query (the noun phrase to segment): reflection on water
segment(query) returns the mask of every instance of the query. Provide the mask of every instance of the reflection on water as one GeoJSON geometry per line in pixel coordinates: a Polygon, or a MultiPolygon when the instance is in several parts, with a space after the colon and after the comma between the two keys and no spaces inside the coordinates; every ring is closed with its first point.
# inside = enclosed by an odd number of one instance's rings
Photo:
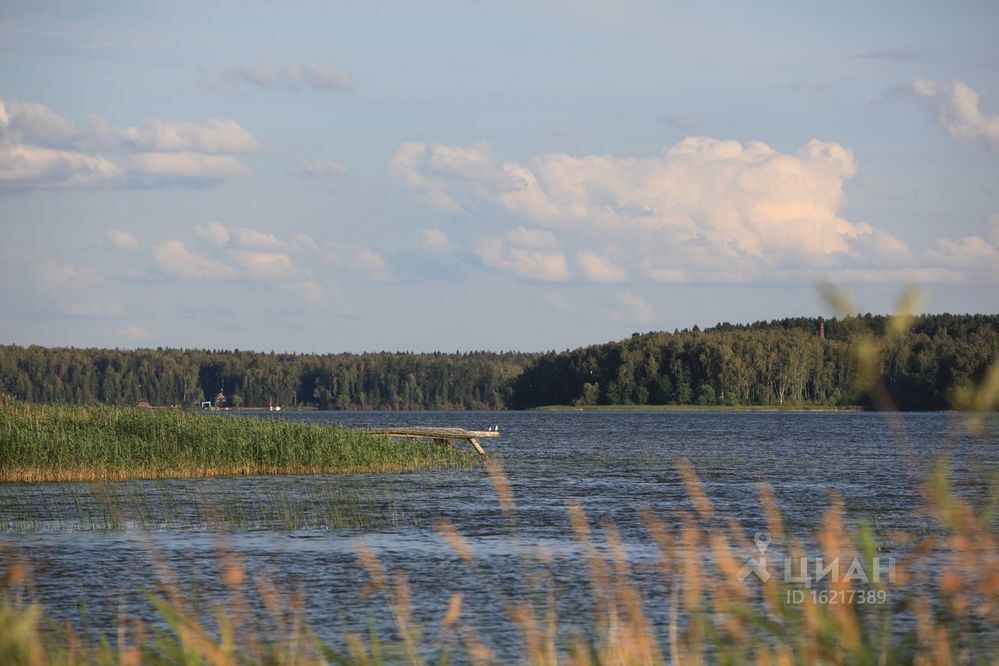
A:
{"type": "MultiPolygon", "coordinates": [[[[990,416],[985,442],[965,436],[958,414],[906,414],[898,417],[895,431],[881,415],[863,413],[597,412],[419,413],[284,413],[281,418],[355,426],[442,425],[483,429],[499,423],[502,435],[487,446],[502,462],[515,492],[518,514],[514,520],[500,511],[485,469],[364,475],[166,480],[104,484],[0,485],[0,541],[13,549],[0,556],[26,558],[32,564],[36,594],[54,618],[78,618],[78,603],[85,602],[92,627],[111,627],[123,601],[133,611],[146,612],[142,592],[153,584],[151,561],[161,561],[191,593],[207,601],[223,595],[218,559],[222,549],[240,553],[251,575],[265,575],[286,591],[305,590],[308,620],[322,637],[335,642],[347,627],[366,631],[370,603],[362,598],[364,575],[354,556],[355,541],[362,538],[390,569],[402,566],[411,576],[417,615],[432,628],[453,590],[465,590],[469,616],[483,618],[497,647],[514,643],[514,628],[505,620],[504,597],[525,575],[523,554],[541,547],[553,558],[564,613],[585,608],[587,589],[566,519],[565,501],[578,499],[594,524],[616,523],[642,583],[655,594],[654,552],[637,513],[648,505],[667,519],[691,507],[674,467],[677,458],[689,458],[717,509],[736,518],[749,534],[765,527],[757,496],[757,481],[769,480],[792,531],[806,536],[820,521],[832,491],[842,495],[850,518],[870,521],[888,550],[892,530],[925,530],[918,513],[920,482],[936,455],[950,456],[956,490],[972,498],[983,495],[985,479],[999,470],[999,419],[990,416]],[[473,576],[431,527],[435,516],[446,516],[471,542],[483,565],[473,576]]],[[[662,619],[662,609],[652,608],[651,616],[662,619]]]]}

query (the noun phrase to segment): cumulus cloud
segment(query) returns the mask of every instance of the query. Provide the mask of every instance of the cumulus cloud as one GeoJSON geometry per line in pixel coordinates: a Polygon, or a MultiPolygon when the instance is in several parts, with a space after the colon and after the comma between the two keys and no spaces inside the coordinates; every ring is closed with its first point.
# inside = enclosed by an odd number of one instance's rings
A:
{"type": "Polygon", "coordinates": [[[199,185],[246,177],[250,171],[232,155],[258,150],[259,145],[255,138],[235,121],[217,118],[198,123],[152,119],[137,127],[116,128],[97,116],[93,118],[92,127],[88,132],[79,131],[74,125],[44,105],[0,100],[0,189],[79,188],[105,186],[199,185]]]}
{"type": "Polygon", "coordinates": [[[999,285],[999,239],[979,236],[966,236],[955,239],[940,239],[925,255],[931,265],[965,277],[969,274],[976,275],[982,282],[999,285]]]}
{"type": "Polygon", "coordinates": [[[6,102],[0,99],[0,138],[16,143],[22,143],[53,147],[67,147],[78,135],[77,129],[72,123],[42,104],[32,103],[24,103],[13,100],[6,102]]]}
{"type": "Polygon", "coordinates": [[[135,154],[127,160],[128,172],[139,179],[179,183],[204,184],[248,177],[250,171],[231,155],[215,155],[187,152],[174,153],[157,152],[135,154]]]}
{"type": "Polygon", "coordinates": [[[481,242],[476,252],[487,266],[499,269],[529,280],[546,281],[564,281],[569,279],[569,269],[564,255],[561,251],[533,249],[515,246],[498,239],[488,239],[481,242]]]}
{"type": "Polygon", "coordinates": [[[277,237],[276,235],[264,232],[251,228],[244,227],[235,230],[235,235],[238,242],[242,247],[260,250],[283,250],[288,248],[288,244],[277,237]]]}
{"type": "Polygon", "coordinates": [[[427,176],[423,173],[428,155],[428,148],[426,144],[415,142],[409,142],[401,145],[391,159],[390,164],[391,169],[408,186],[421,191],[426,201],[439,210],[447,212],[459,212],[463,209],[447,194],[448,184],[443,178],[427,176]]]}
{"type": "Polygon", "coordinates": [[[291,64],[260,63],[251,65],[241,64],[220,68],[204,82],[207,86],[218,88],[230,88],[246,84],[265,89],[310,89],[333,92],[345,92],[355,87],[356,83],[355,77],[349,70],[320,64],[312,64],[303,66],[291,64]]]}
{"type": "Polygon", "coordinates": [[[219,222],[213,221],[205,225],[196,225],[195,230],[196,234],[201,237],[211,241],[219,245],[224,245],[229,242],[230,238],[229,230],[219,222]]]}
{"type": "Polygon", "coordinates": [[[132,251],[140,249],[140,245],[136,237],[131,233],[120,230],[111,230],[106,235],[107,241],[116,248],[128,251],[132,251]]]}
{"type": "Polygon", "coordinates": [[[110,127],[98,118],[94,118],[95,126],[105,139],[119,143],[136,151],[220,154],[230,154],[254,152],[261,146],[254,136],[232,119],[212,118],[200,123],[151,119],[141,125],[122,128],[110,127]]]}
{"type": "Polygon", "coordinates": [[[449,253],[453,250],[453,246],[447,234],[443,231],[437,228],[428,228],[421,230],[419,237],[419,247],[425,252],[429,254],[441,256],[449,253]]]}
{"type": "Polygon", "coordinates": [[[582,250],[576,254],[576,266],[586,279],[596,282],[619,282],[626,279],[628,273],[621,267],[616,265],[599,253],[591,250],[582,250]]]}
{"type": "Polygon", "coordinates": [[[72,151],[54,149],[24,144],[0,143],[0,188],[7,189],[64,188],[83,188],[114,185],[123,182],[124,174],[120,168],[105,158],[72,151]]]}
{"type": "Polygon", "coordinates": [[[402,144],[392,159],[392,167],[402,180],[438,209],[456,211],[483,206],[531,223],[535,228],[518,227],[503,241],[492,239],[480,245],[479,254],[487,264],[526,276],[542,265],[549,279],[567,279],[568,273],[555,231],[565,244],[576,247],[576,268],[585,280],[615,281],[626,278],[624,269],[589,248],[614,246],[618,261],[643,268],[645,278],[677,283],[691,278],[738,282],[778,268],[812,270],[869,261],[900,261],[911,254],[902,241],[865,223],[846,220],[840,214],[844,184],[857,170],[852,152],[838,143],[813,140],[794,153],[784,153],[760,142],[744,143],[693,136],[652,157],[540,155],[524,164],[495,160],[488,145],[480,142],[465,146],[432,146],[417,142],[402,144]]]}
{"type": "Polygon", "coordinates": [[[236,277],[236,271],[229,266],[215,259],[188,250],[181,240],[167,240],[152,247],[152,253],[157,266],[167,274],[186,279],[229,279],[236,277]]]}
{"type": "Polygon", "coordinates": [[[272,279],[276,280],[292,278],[299,274],[288,253],[262,252],[243,250],[235,250],[228,253],[232,260],[250,277],[261,279],[272,279]]]}
{"type": "Polygon", "coordinates": [[[999,150],[999,114],[987,114],[980,109],[978,93],[965,83],[959,81],[939,82],[922,79],[917,79],[911,83],[913,92],[930,103],[936,112],[938,120],[949,133],[958,140],[970,142],[979,142],[995,150],[999,150]]]}

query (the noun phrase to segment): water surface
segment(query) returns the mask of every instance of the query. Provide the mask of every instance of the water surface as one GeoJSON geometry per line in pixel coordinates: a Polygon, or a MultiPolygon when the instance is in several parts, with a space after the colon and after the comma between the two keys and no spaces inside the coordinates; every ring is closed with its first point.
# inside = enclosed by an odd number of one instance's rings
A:
{"type": "MultiPolygon", "coordinates": [[[[674,466],[680,457],[691,461],[716,508],[733,517],[749,534],[765,527],[756,492],[759,481],[771,483],[792,532],[805,537],[820,524],[833,492],[843,498],[851,520],[872,523],[886,552],[891,552],[894,530],[926,531],[928,523],[919,513],[921,483],[937,456],[949,457],[956,489],[973,500],[984,498],[987,478],[999,471],[999,418],[989,416],[984,439],[970,438],[959,414],[919,413],[886,416],[870,413],[616,412],[540,412],[282,413],[279,418],[360,427],[415,426],[500,427],[502,438],[483,443],[501,461],[513,488],[518,510],[514,519],[501,512],[485,469],[332,476],[243,477],[132,482],[116,484],[24,484],[0,486],[0,541],[12,548],[0,557],[25,559],[32,564],[36,596],[54,618],[79,620],[78,604],[85,603],[91,627],[111,627],[123,603],[134,612],[151,615],[140,592],[156,581],[154,563],[178,578],[189,592],[206,601],[223,597],[218,554],[230,550],[242,556],[251,576],[263,576],[285,591],[305,591],[308,620],[321,636],[336,644],[346,628],[366,630],[370,619],[387,628],[387,612],[362,594],[367,577],[354,556],[359,539],[370,546],[389,569],[404,568],[413,584],[417,615],[432,629],[452,591],[466,591],[468,617],[480,620],[494,649],[515,656],[516,632],[505,618],[506,603],[519,592],[527,562],[539,547],[552,554],[564,612],[570,616],[587,606],[586,578],[566,522],[566,501],[580,501],[594,525],[616,524],[649,597],[661,591],[652,567],[656,555],[638,514],[648,506],[672,523],[691,506],[674,466]],[[433,518],[445,516],[470,540],[483,565],[471,572],[433,530],[433,518]],[[125,515],[109,515],[109,505],[125,505],[125,515]]],[[[249,418],[275,418],[258,412],[249,418]]]]}

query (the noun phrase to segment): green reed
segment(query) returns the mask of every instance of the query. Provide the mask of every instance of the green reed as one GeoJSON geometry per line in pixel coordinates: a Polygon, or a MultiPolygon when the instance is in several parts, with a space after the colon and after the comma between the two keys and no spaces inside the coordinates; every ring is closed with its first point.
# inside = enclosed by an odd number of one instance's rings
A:
{"type": "Polygon", "coordinates": [[[477,464],[477,457],[470,451],[445,445],[393,439],[329,425],[293,423],[278,419],[260,419],[169,410],[94,406],[33,405],[9,400],[0,401],[0,481],[108,480],[113,479],[214,476],[240,474],[365,472],[464,467],[477,464]]]}

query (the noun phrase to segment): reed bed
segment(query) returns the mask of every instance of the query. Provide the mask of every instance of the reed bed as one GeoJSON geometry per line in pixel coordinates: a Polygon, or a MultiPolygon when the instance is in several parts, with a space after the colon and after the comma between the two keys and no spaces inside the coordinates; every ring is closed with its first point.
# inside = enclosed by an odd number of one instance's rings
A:
{"type": "Polygon", "coordinates": [[[0,399],[0,482],[87,481],[276,474],[304,474],[402,471],[436,467],[445,468],[464,467],[479,464],[473,452],[446,446],[394,439],[327,425],[292,423],[278,419],[256,419],[168,410],[94,406],[35,405],[0,399]]]}

